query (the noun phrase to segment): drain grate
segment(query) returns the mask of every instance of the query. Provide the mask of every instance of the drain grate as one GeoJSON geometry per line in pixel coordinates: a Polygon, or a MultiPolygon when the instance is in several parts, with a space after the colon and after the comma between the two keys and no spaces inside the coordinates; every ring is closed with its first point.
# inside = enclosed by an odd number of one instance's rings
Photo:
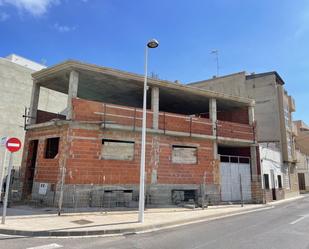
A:
{"type": "Polygon", "coordinates": [[[80,225],[84,225],[89,224],[94,222],[92,221],[87,220],[83,219],[79,219],[81,220],[70,221],[73,223],[80,225]]]}

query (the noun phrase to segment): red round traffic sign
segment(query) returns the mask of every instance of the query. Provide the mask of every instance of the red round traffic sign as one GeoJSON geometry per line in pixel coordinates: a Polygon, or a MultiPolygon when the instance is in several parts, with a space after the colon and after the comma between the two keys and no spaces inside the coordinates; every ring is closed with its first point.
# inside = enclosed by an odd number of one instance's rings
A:
{"type": "Polygon", "coordinates": [[[17,138],[9,138],[6,143],[6,148],[11,152],[18,152],[16,151],[20,150],[21,146],[21,141],[17,138]]]}

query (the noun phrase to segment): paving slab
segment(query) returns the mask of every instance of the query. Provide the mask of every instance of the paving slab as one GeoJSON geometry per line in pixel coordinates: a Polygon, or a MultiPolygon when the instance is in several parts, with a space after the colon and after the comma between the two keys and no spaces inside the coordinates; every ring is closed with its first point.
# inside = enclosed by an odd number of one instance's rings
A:
{"type": "MultiPolygon", "coordinates": [[[[147,209],[145,212],[145,223],[138,223],[138,211],[95,212],[73,213],[65,213],[60,216],[56,214],[46,214],[20,215],[20,214],[8,216],[6,220],[6,224],[0,224],[0,233],[13,235],[34,236],[76,236],[97,235],[116,234],[133,233],[156,229],[209,219],[213,219],[220,218],[232,215],[236,215],[263,209],[269,208],[269,205],[246,205],[242,207],[239,205],[227,205],[223,206],[211,206],[203,210],[199,208],[194,209],[174,208],[147,209]]],[[[18,213],[23,213],[19,211],[18,213]]]]}

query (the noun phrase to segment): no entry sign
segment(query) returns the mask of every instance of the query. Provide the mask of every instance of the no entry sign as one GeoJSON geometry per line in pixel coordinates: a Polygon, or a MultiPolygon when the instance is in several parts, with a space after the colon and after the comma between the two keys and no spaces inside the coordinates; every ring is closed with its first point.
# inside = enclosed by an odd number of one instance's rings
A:
{"type": "Polygon", "coordinates": [[[6,148],[11,152],[10,155],[8,169],[8,174],[7,176],[5,194],[3,204],[3,210],[2,219],[1,223],[4,224],[6,224],[5,223],[7,208],[8,201],[9,191],[11,180],[12,163],[13,159],[13,154],[19,150],[20,150],[21,146],[21,141],[17,138],[9,138],[6,142],[6,148]]]}
{"type": "Polygon", "coordinates": [[[9,138],[6,143],[6,148],[11,152],[18,152],[16,151],[20,150],[21,146],[21,141],[17,138],[9,138]]]}

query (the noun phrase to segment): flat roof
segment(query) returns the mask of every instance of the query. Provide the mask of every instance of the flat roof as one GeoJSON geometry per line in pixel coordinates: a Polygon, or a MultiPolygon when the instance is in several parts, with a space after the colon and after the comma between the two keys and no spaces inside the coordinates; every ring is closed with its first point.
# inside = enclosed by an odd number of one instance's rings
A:
{"type": "MultiPolygon", "coordinates": [[[[137,74],[95,65],[72,60],[67,61],[39,71],[32,74],[34,81],[43,87],[67,94],[68,90],[69,75],[72,70],[79,72],[79,78],[78,97],[86,99],[104,102],[131,106],[140,107],[142,103],[143,86],[144,82],[144,76],[137,74]]],[[[191,113],[192,108],[196,110],[196,113],[208,110],[208,102],[210,98],[216,98],[218,102],[218,108],[224,110],[240,107],[250,106],[254,106],[254,100],[208,90],[203,90],[196,87],[158,79],[148,78],[147,82],[150,87],[160,87],[160,110],[169,111],[173,112],[177,108],[179,113],[191,113]]],[[[148,97],[150,101],[150,91],[148,91],[148,97]]]]}
{"type": "Polygon", "coordinates": [[[240,71],[242,72],[238,72],[230,74],[219,76],[214,76],[213,78],[205,79],[207,80],[202,80],[195,82],[194,82],[187,84],[193,86],[195,85],[199,85],[199,84],[222,79],[236,76],[240,75],[244,75],[246,79],[252,79],[266,76],[271,75],[275,75],[276,79],[278,84],[284,85],[285,83],[281,77],[276,71],[272,71],[261,73],[255,73],[247,74],[246,71],[240,71]]]}
{"type": "Polygon", "coordinates": [[[13,53],[4,58],[14,63],[30,69],[34,71],[37,71],[46,68],[46,66],[31,60],[21,56],[17,55],[13,53]]]}
{"type": "Polygon", "coordinates": [[[191,86],[197,85],[200,85],[202,83],[212,82],[218,80],[226,78],[234,77],[235,76],[242,75],[246,76],[246,72],[244,71],[240,72],[219,76],[214,76],[211,78],[203,80],[195,81],[197,82],[191,82],[187,84],[191,86]]]}
{"type": "Polygon", "coordinates": [[[284,85],[285,83],[279,74],[275,71],[268,71],[270,72],[259,73],[255,73],[248,75],[246,75],[247,80],[248,79],[252,79],[255,78],[262,77],[270,75],[275,75],[276,79],[278,84],[284,85]]]}

